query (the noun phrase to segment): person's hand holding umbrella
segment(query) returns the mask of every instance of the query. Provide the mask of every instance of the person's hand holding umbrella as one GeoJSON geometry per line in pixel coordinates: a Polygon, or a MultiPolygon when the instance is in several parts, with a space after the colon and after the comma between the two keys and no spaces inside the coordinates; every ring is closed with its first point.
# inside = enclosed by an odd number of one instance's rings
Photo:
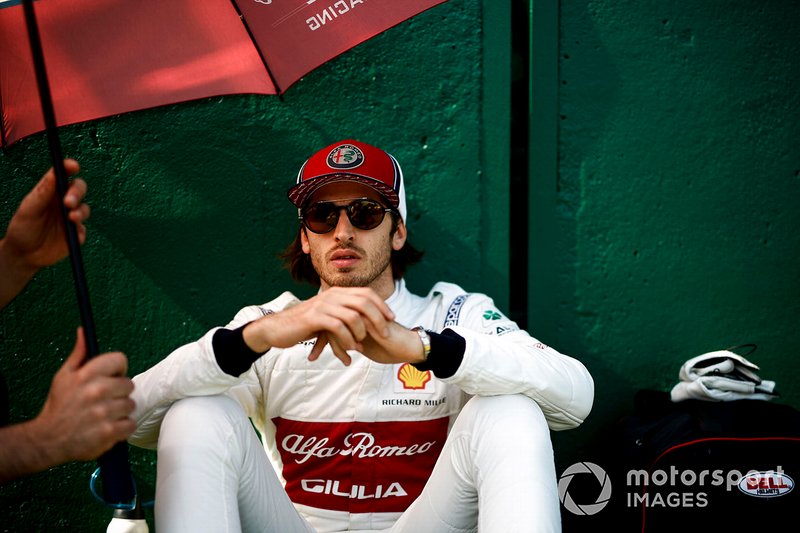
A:
{"type": "MultiPolygon", "coordinates": [[[[71,461],[95,459],[132,433],[136,424],[128,417],[134,408],[133,402],[129,397],[133,389],[132,381],[126,376],[127,358],[120,352],[102,354],[88,361],[83,331],[79,328],[75,348],[54,377],[42,411],[35,419],[0,429],[0,483],[71,461]]],[[[9,303],[42,267],[53,265],[68,255],[60,196],[57,192],[55,175],[52,167],[24,198],[9,223],[6,234],[0,241],[0,309],[9,303]]],[[[84,224],[90,213],[89,205],[83,202],[88,185],[80,178],[71,181],[63,200],[69,222],[75,225],[79,241],[85,241],[86,231],[84,224]]],[[[64,167],[69,175],[75,175],[80,168],[76,160],[64,160],[64,167]]]]}
{"type": "Polygon", "coordinates": [[[135,422],[129,417],[135,406],[129,396],[134,387],[131,379],[125,376],[127,369],[127,357],[120,352],[104,353],[86,362],[86,347],[82,331],[79,327],[75,348],[54,377],[41,413],[34,419],[0,429],[0,483],[2,483],[72,461],[87,461],[95,459],[129,436],[135,429],[135,422]]]}
{"type": "MultiPolygon", "coordinates": [[[[5,237],[0,242],[0,270],[4,274],[0,278],[0,309],[8,304],[41,268],[52,265],[68,255],[64,224],[56,191],[55,175],[52,167],[23,200],[8,225],[5,237]]],[[[89,206],[83,201],[87,188],[86,183],[79,178],[71,182],[63,201],[68,211],[69,220],[75,224],[80,242],[84,243],[86,232],[84,224],[90,213],[89,206]]],[[[67,173],[71,176],[77,173],[80,168],[76,161],[69,159],[64,162],[67,173]]]]}

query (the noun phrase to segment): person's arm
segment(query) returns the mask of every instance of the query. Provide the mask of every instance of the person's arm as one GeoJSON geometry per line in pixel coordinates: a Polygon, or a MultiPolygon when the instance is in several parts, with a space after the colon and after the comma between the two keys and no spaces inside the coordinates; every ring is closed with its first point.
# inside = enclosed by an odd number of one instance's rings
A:
{"type": "Polygon", "coordinates": [[[466,294],[457,286],[441,282],[433,290],[443,296],[444,306],[461,299],[456,313],[442,313],[448,317],[448,326],[439,331],[429,331],[430,349],[424,362],[419,361],[423,348],[423,341],[412,329],[394,323],[390,328],[391,334],[381,339],[375,337],[364,339],[362,353],[374,361],[385,363],[411,362],[419,370],[430,371],[442,381],[456,385],[468,394],[489,396],[511,394],[524,394],[539,404],[552,430],[572,429],[582,423],[590,411],[593,403],[594,385],[591,376],[582,363],[541,343],[499,312],[490,298],[481,294],[466,294]]]}
{"type": "Polygon", "coordinates": [[[442,380],[456,385],[469,394],[489,396],[508,394],[523,394],[535,400],[541,408],[552,430],[562,430],[576,427],[584,421],[593,406],[594,384],[591,375],[581,362],[538,341],[497,310],[490,298],[480,294],[471,294],[463,305],[457,323],[432,336],[436,339],[447,338],[447,343],[439,343],[431,350],[428,365],[448,366],[448,362],[459,361],[457,367],[449,366],[449,374],[441,375],[434,366],[429,367],[442,380]]]}
{"type": "Polygon", "coordinates": [[[290,293],[286,293],[277,299],[262,306],[249,306],[241,309],[225,327],[214,327],[200,338],[177,348],[156,364],[133,378],[135,386],[133,397],[137,405],[132,417],[136,422],[136,430],[128,440],[130,444],[144,448],[153,448],[157,446],[162,420],[174,402],[187,397],[208,395],[229,394],[234,390],[238,393],[233,395],[249,415],[255,414],[259,383],[251,369],[252,363],[263,353],[247,355],[248,361],[240,361],[237,354],[232,354],[229,346],[237,334],[241,344],[241,331],[245,325],[257,320],[268,312],[281,309],[289,301],[297,301],[290,293]]]}
{"type": "MultiPolygon", "coordinates": [[[[51,168],[24,198],[9,223],[5,235],[0,242],[0,309],[8,304],[24,287],[40,268],[54,264],[68,254],[64,224],[57,192],[55,174],[51,168]]],[[[76,224],[79,241],[83,243],[86,233],[84,223],[89,215],[89,206],[83,202],[87,187],[83,180],[75,179],[70,184],[63,201],[68,210],[69,220],[76,224]]],[[[72,175],[78,172],[80,167],[76,161],[67,158],[64,163],[67,174],[72,175]]]]}
{"type": "Polygon", "coordinates": [[[156,446],[163,418],[172,403],[185,397],[231,393],[233,389],[242,394],[233,394],[248,414],[253,414],[253,398],[260,386],[251,369],[254,362],[270,351],[291,347],[302,341],[317,338],[317,343],[309,356],[315,360],[327,344],[331,343],[335,355],[348,365],[351,359],[345,350],[361,348],[359,340],[367,336],[367,330],[382,331],[389,327],[393,314],[383,300],[371,289],[332,287],[307,300],[301,301],[288,292],[264,306],[253,306],[242,309],[225,328],[213,328],[198,340],[180,347],[145,372],[134,377],[136,409],[134,416],[138,427],[128,442],[139,447],[151,448],[156,446]]]}
{"type": "Polygon", "coordinates": [[[130,396],[134,385],[126,376],[127,358],[121,353],[105,353],[87,361],[83,331],[79,329],[76,344],[73,351],[53,378],[47,399],[40,414],[32,420],[0,429],[0,484],[19,477],[37,472],[74,460],[85,461],[95,459],[118,442],[126,439],[136,426],[129,416],[135,406],[130,396]]]}

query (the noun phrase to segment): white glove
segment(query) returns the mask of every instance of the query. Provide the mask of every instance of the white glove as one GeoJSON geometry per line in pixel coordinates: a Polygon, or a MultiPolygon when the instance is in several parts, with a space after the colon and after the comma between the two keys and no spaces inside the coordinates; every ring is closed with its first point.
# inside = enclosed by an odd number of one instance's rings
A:
{"type": "Polygon", "coordinates": [[[755,372],[760,368],[742,356],[726,350],[707,353],[690,359],[681,367],[679,375],[681,381],[670,391],[673,403],[689,399],[697,399],[711,401],[725,401],[745,399],[762,400],[769,400],[775,397],[775,382],[761,379],[755,372]]]}

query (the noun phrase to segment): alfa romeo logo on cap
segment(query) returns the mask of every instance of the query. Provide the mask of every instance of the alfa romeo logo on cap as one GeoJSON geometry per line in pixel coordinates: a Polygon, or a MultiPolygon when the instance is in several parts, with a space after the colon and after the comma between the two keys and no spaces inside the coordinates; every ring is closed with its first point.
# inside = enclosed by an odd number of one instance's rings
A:
{"type": "Polygon", "coordinates": [[[355,146],[348,144],[336,146],[327,156],[327,165],[332,168],[337,169],[352,169],[361,165],[364,161],[364,156],[361,150],[355,146]]]}

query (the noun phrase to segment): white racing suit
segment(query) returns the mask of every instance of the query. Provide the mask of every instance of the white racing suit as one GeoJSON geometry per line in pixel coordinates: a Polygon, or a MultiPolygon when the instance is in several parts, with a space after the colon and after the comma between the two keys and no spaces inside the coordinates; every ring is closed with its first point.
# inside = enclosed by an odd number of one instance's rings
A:
{"type": "MultiPolygon", "coordinates": [[[[481,294],[468,294],[454,284],[437,283],[425,298],[410,293],[401,279],[387,302],[401,325],[441,332],[446,328],[464,339],[463,358],[452,376],[442,378],[409,364],[381,365],[354,351],[351,365],[346,367],[326,347],[318,361],[307,361],[314,339],[283,349],[272,348],[238,377],[222,372],[212,339],[217,329],[178,349],[148,371],[134,378],[137,430],[130,440],[133,445],[159,449],[155,521],[160,533],[176,530],[339,531],[396,528],[392,531],[475,531],[480,524],[481,531],[556,531],[560,528],[558,500],[549,431],[577,427],[589,413],[593,399],[593,381],[583,365],[534,339],[496,309],[491,299],[481,294]],[[260,433],[266,455],[252,451],[259,443],[246,416],[260,433]],[[177,400],[194,403],[194,407],[169,410],[177,400]],[[211,395],[220,398],[183,399],[211,395]]],[[[269,303],[243,308],[226,328],[230,330],[291,305],[298,300],[288,291],[269,303]]]]}

